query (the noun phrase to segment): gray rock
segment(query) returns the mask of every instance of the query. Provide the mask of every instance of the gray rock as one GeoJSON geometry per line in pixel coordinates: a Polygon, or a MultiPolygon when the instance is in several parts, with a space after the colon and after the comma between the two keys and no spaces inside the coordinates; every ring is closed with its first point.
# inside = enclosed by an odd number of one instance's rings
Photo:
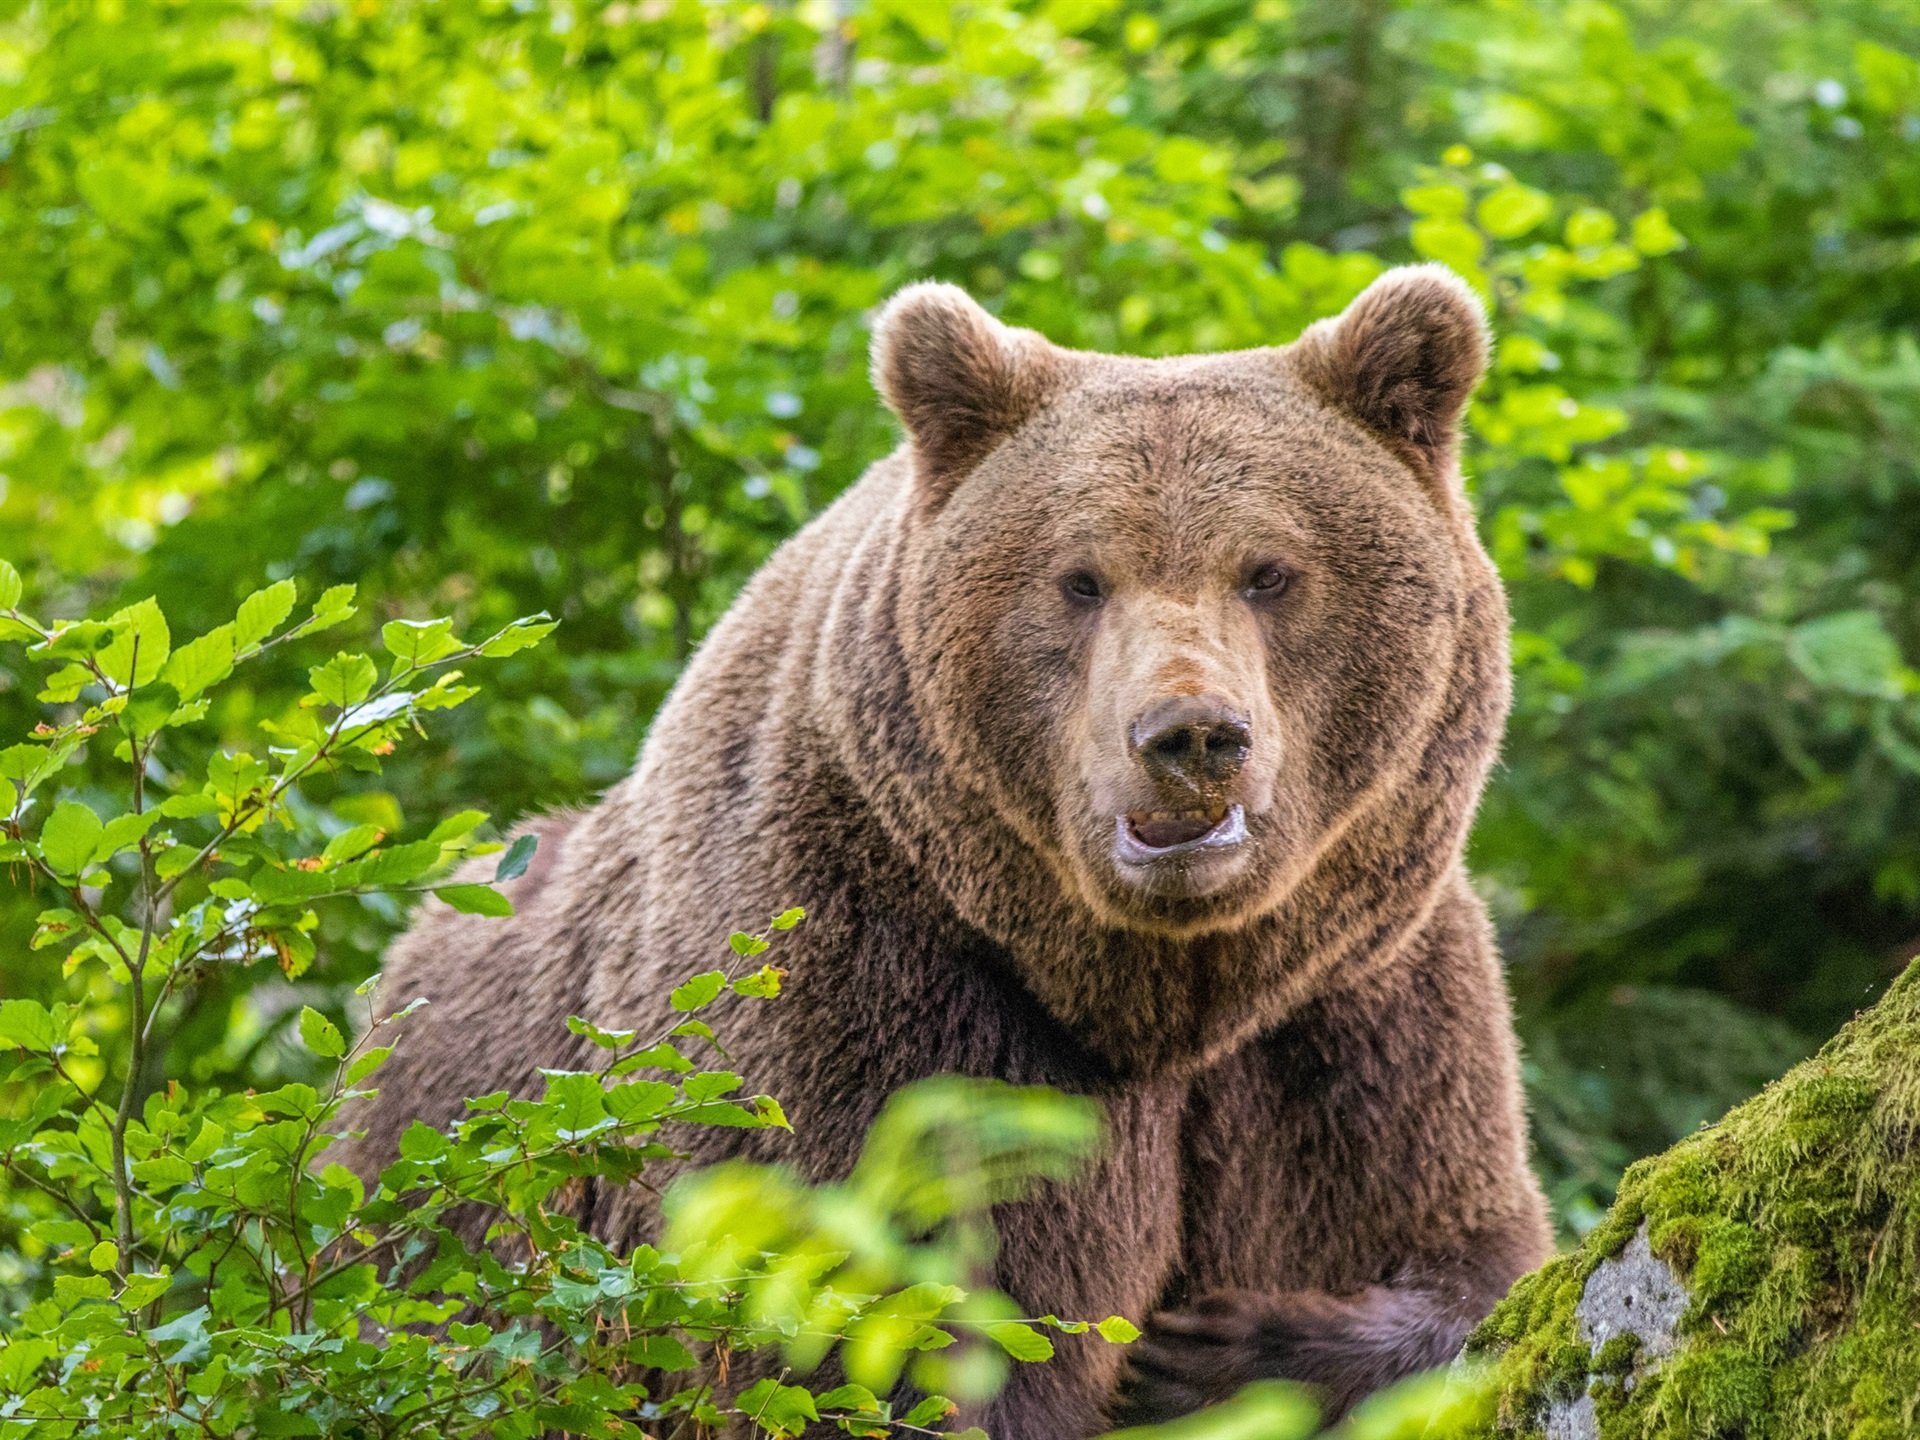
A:
{"type": "Polygon", "coordinates": [[[1590,1396],[1583,1394],[1574,1402],[1556,1401],[1550,1407],[1544,1419],[1545,1440],[1598,1440],[1597,1414],[1594,1402],[1590,1396]]]}
{"type": "MultiPolygon", "coordinates": [[[[1618,1335],[1632,1334],[1639,1342],[1634,1368],[1622,1381],[1630,1391],[1639,1376],[1671,1354],[1677,1345],[1676,1326],[1688,1303],[1687,1290],[1669,1265],[1652,1253],[1644,1223],[1619,1254],[1600,1263],[1587,1280],[1574,1313],[1579,1337],[1595,1352],[1618,1335]]],[[[1575,1400],[1553,1400],[1541,1420],[1547,1440],[1599,1440],[1595,1404],[1584,1388],[1575,1400]]]]}
{"type": "Polygon", "coordinates": [[[1575,1313],[1579,1337],[1596,1350],[1620,1333],[1638,1336],[1640,1364],[1660,1361],[1675,1349],[1677,1324],[1688,1303],[1688,1293],[1670,1266],[1651,1252],[1645,1223],[1616,1257],[1603,1261],[1587,1280],[1575,1313]]]}

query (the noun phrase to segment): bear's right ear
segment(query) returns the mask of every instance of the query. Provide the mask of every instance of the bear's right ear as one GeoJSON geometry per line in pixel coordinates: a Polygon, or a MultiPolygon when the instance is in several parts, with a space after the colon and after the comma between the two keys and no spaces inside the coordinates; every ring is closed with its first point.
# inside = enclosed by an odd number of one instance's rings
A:
{"type": "Polygon", "coordinates": [[[1420,264],[1388,270],[1367,287],[1339,316],[1312,324],[1290,349],[1297,374],[1322,396],[1390,442],[1415,467],[1437,483],[1457,484],[1454,468],[1461,415],[1488,362],[1490,344],[1484,306],[1465,281],[1440,264],[1420,264]]]}
{"type": "Polygon", "coordinates": [[[1067,355],[1034,332],[1002,325],[956,286],[924,281],[901,290],[886,305],[873,328],[872,371],[875,386],[904,425],[912,442],[917,480],[927,503],[937,508],[967,473],[1041,408],[1062,383],[1068,367],[1067,355]]]}

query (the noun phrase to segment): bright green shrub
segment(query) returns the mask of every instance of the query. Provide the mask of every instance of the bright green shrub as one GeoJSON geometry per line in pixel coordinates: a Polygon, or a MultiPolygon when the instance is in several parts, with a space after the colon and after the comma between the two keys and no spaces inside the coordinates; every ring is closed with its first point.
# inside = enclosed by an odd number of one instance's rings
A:
{"type": "MultiPolygon", "coordinates": [[[[1501,350],[1470,427],[1466,470],[1515,607],[1517,707],[1476,835],[1473,869],[1494,907],[1527,1039],[1546,1178],[1572,1226],[1602,1212],[1622,1163],[1751,1092],[1753,1068],[1663,1063],[1628,1084],[1557,1041],[1591,1027],[1658,1036],[1680,992],[1723,1002],[1689,1009],[1776,1075],[1893,976],[1920,933],[1920,561],[1920,264],[1920,9],[1888,0],[1321,0],[977,0],[962,7],[898,0],[285,3],[281,0],[26,0],[0,15],[0,526],[36,606],[92,614],[152,595],[182,629],[224,621],[261,574],[359,582],[405,615],[450,615],[477,634],[539,609],[567,619],[558,638],[499,667],[487,706],[446,717],[447,749],[396,754],[387,789],[353,818],[403,833],[398,811],[573,804],[615,781],[682,659],[776,542],[819,511],[898,436],[866,380],[866,313],[900,283],[940,277],[1062,342],[1150,355],[1274,343],[1338,308],[1387,262],[1437,256],[1486,280],[1501,350]]],[[[300,1063],[229,975],[177,1027],[207,1081],[278,1084],[300,1063]]],[[[320,912],[337,978],[365,975],[400,916],[374,903],[320,912]]],[[[209,720],[234,734],[305,692],[303,670],[268,655],[209,720]]],[[[24,946],[39,906],[0,891],[0,940],[24,946]]],[[[0,731],[31,725],[31,698],[0,679],[0,731]]],[[[53,979],[27,961],[8,992],[48,999],[53,979]]]]}
{"type": "Polygon", "coordinates": [[[292,581],[256,592],[227,624],[180,644],[150,599],[97,621],[44,624],[21,613],[19,575],[0,562],[0,639],[43,666],[48,720],[0,755],[0,861],[42,904],[34,945],[63,956],[64,999],[0,1001],[0,1163],[19,1241],[0,1330],[0,1434],[7,1436],[511,1436],[706,1432],[741,1414],[776,1436],[821,1419],[857,1435],[936,1431],[961,1397],[990,1394],[1008,1363],[1051,1356],[1044,1330],[1100,1333],[1067,1343],[1125,1342],[1133,1326],[1021,1316],[1002,1295],[962,1287],[993,1241],[985,1210],[1037,1177],[1066,1177],[1097,1141],[1100,1119],[1085,1102],[983,1082],[946,1081],[898,1096],[846,1183],[814,1190],[773,1168],[737,1164],[692,1177],[671,1195],[664,1243],[621,1255],[580,1230],[567,1209],[579,1181],[638,1182],[684,1126],[787,1127],[775,1098],[744,1095],[705,1016],[724,1002],[777,1003],[782,971],[762,957],[803,912],[777,915],[762,935],[734,934],[728,966],[689,978],[650,1031],[567,1022],[602,1052],[596,1069],[548,1072],[538,1097],[480,1096],[445,1130],[415,1123],[374,1185],[327,1156],[346,1105],[376,1080],[392,1011],[363,983],[350,1016],[288,1003],[282,1017],[310,1056],[309,1077],[263,1090],[221,1090],[151,1063],[180,998],[221,968],[275,965],[294,983],[315,963],[319,910],[427,890],[468,913],[510,915],[511,902],[490,883],[445,882],[453,863],[498,852],[494,882],[525,870],[533,841],[482,841],[483,813],[466,810],[405,841],[350,818],[341,779],[377,771],[396,743],[475,693],[460,667],[539,644],[554,622],[534,615],[469,644],[445,620],[388,623],[380,634],[388,659],[346,651],[312,665],[299,703],[255,719],[253,750],[209,749],[201,722],[235,668],[353,617],[352,587],[327,590],[297,624],[292,581]],[[794,1374],[728,1385],[738,1353],[778,1347],[794,1374]],[[109,751],[123,780],[117,788],[74,787],[85,751],[109,751]],[[849,1383],[815,1394],[803,1374],[838,1344],[849,1383]],[[924,1398],[899,1415],[885,1399],[905,1373],[924,1398]]]}

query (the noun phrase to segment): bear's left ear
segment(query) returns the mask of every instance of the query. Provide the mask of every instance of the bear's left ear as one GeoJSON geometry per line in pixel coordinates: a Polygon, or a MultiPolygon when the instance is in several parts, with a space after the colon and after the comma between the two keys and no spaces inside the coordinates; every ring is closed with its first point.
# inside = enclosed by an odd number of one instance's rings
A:
{"type": "Polygon", "coordinates": [[[1486,368],[1490,345],[1484,309],[1472,289],[1450,270],[1436,263],[1395,268],[1376,279],[1338,317],[1314,323],[1291,348],[1296,374],[1323,397],[1384,438],[1432,479],[1449,480],[1457,451],[1459,418],[1486,368]]]}
{"type": "Polygon", "coordinates": [[[872,356],[873,383],[909,432],[922,499],[933,508],[944,502],[961,479],[1044,405],[1060,387],[1068,371],[1068,355],[1032,331],[1002,325],[956,286],[924,281],[901,290],[888,303],[875,323],[872,356]]]}

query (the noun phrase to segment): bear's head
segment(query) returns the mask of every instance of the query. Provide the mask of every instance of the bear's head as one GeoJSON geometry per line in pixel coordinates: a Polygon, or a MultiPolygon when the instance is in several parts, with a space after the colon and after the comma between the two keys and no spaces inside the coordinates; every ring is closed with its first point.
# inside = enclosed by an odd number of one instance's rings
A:
{"type": "MultiPolygon", "coordinates": [[[[875,382],[908,431],[912,476],[903,514],[894,612],[918,728],[987,820],[952,809],[941,824],[1005,826],[1100,929],[1182,940],[1246,927],[1310,896],[1333,918],[1293,923],[1359,932],[1388,923],[1355,896],[1396,868],[1416,890],[1393,913],[1418,911],[1452,864],[1496,746],[1507,697],[1504,606],[1463,497],[1457,463],[1458,421],[1488,358],[1485,316],[1470,288],[1439,266],[1387,272],[1344,311],[1282,348],[1149,360],[1070,351],[997,321],[953,286],[922,283],[899,293],[879,318],[874,355],[875,382]]],[[[1012,911],[1038,903],[986,897],[974,909],[1012,911]]]]}

